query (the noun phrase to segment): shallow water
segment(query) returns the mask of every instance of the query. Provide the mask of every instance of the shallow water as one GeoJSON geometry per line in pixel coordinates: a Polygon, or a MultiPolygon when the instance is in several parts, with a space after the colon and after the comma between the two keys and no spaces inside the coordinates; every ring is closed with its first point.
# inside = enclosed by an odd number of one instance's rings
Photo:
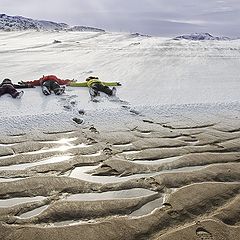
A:
{"type": "Polygon", "coordinates": [[[38,151],[36,151],[25,153],[23,153],[27,155],[34,154],[38,154],[52,152],[63,152],[71,149],[80,148],[85,148],[91,146],[84,143],[82,143],[78,145],[73,145],[69,144],[57,147],[56,148],[42,149],[38,151]]]}
{"type": "Polygon", "coordinates": [[[148,177],[153,176],[159,174],[157,173],[138,174],[136,174],[129,176],[124,177],[114,176],[93,176],[87,173],[88,172],[93,170],[97,168],[99,166],[89,166],[85,167],[77,167],[73,170],[72,171],[69,176],[70,177],[79,179],[92,182],[105,183],[109,183],[120,182],[125,181],[131,179],[135,179],[143,177],[148,177]]]}
{"type": "Polygon", "coordinates": [[[5,146],[3,147],[8,146],[12,146],[16,144],[1,144],[0,142],[0,146],[5,146]]]}
{"type": "Polygon", "coordinates": [[[6,182],[10,182],[20,180],[25,179],[27,178],[0,178],[0,183],[6,182]]]}
{"type": "Polygon", "coordinates": [[[136,154],[142,152],[140,151],[124,151],[120,154],[127,155],[136,154]]]}
{"type": "Polygon", "coordinates": [[[136,217],[146,215],[152,212],[154,209],[159,208],[163,206],[163,198],[159,198],[157,199],[152,201],[146,204],[139,209],[138,209],[130,214],[129,216],[134,217],[136,217]]]}
{"type": "Polygon", "coordinates": [[[73,138],[63,138],[59,140],[53,141],[40,141],[40,142],[48,144],[48,143],[51,144],[64,144],[73,146],[74,145],[70,143],[78,139],[79,138],[75,137],[73,138]]]}
{"type": "Polygon", "coordinates": [[[4,166],[0,167],[0,171],[5,170],[23,170],[31,167],[36,166],[47,164],[60,162],[65,161],[66,161],[72,158],[72,156],[67,156],[68,155],[64,156],[58,156],[54,157],[44,160],[36,162],[30,163],[19,164],[7,166],[4,166]]]}
{"type": "Polygon", "coordinates": [[[145,189],[139,188],[136,188],[127,190],[114,191],[99,193],[88,193],[76,194],[68,196],[63,200],[72,201],[86,201],[105,200],[118,199],[129,198],[133,198],[147,196],[151,195],[156,193],[156,192],[145,189]]]}
{"type": "Polygon", "coordinates": [[[131,143],[125,143],[127,144],[113,144],[114,147],[126,147],[134,145],[131,143]]]}
{"type": "Polygon", "coordinates": [[[169,170],[166,170],[158,172],[145,173],[139,174],[135,174],[128,176],[123,177],[115,176],[91,176],[93,175],[86,173],[92,171],[98,167],[100,166],[88,166],[86,167],[77,167],[68,175],[67,176],[74,178],[91,182],[104,183],[113,183],[126,181],[132,179],[137,179],[145,177],[145,178],[149,177],[153,177],[162,174],[166,173],[181,172],[189,172],[199,170],[207,166],[201,166],[187,167],[169,170]]]}
{"type": "Polygon", "coordinates": [[[37,201],[41,201],[45,199],[46,199],[46,197],[38,196],[34,197],[24,197],[18,198],[4,199],[0,199],[0,208],[12,207],[12,206],[24,203],[32,202],[37,201]]]}
{"type": "Polygon", "coordinates": [[[156,164],[167,163],[172,162],[176,160],[177,160],[183,156],[175,156],[177,157],[162,158],[164,159],[154,160],[134,160],[134,163],[143,164],[154,164],[152,165],[156,164]]]}
{"type": "Polygon", "coordinates": [[[30,218],[38,215],[42,212],[48,208],[48,205],[43,205],[45,206],[42,206],[33,210],[24,213],[19,216],[21,218],[30,218]]]}
{"type": "Polygon", "coordinates": [[[153,133],[150,131],[146,132],[139,132],[140,134],[145,135],[151,135],[153,133]]]}
{"type": "Polygon", "coordinates": [[[44,227],[56,227],[67,226],[71,226],[81,224],[93,223],[97,221],[92,220],[82,221],[83,220],[78,221],[74,220],[70,220],[66,221],[56,222],[48,224],[43,224],[44,227]]]}

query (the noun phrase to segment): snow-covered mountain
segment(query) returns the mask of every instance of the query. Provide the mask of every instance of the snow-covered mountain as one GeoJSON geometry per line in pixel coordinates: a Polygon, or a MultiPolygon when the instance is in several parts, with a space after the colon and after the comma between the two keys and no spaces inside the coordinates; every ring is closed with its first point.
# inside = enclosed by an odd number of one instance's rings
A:
{"type": "Polygon", "coordinates": [[[134,33],[129,34],[133,37],[152,37],[150,35],[142,34],[137,32],[135,33],[134,33]]]}
{"type": "Polygon", "coordinates": [[[72,27],[65,23],[58,23],[50,21],[40,20],[35,20],[30,18],[26,18],[21,16],[9,16],[5,14],[0,14],[0,30],[5,31],[17,31],[26,30],[47,31],[83,31],[100,32],[104,32],[104,30],[96,28],[83,26],[76,26],[72,27]]]}
{"type": "Polygon", "coordinates": [[[66,30],[69,31],[79,31],[83,32],[81,31],[96,32],[105,32],[105,30],[97,28],[92,27],[80,26],[73,26],[75,27],[71,27],[66,30]]]}
{"type": "Polygon", "coordinates": [[[207,33],[192,33],[194,34],[190,34],[178,36],[173,39],[176,40],[183,40],[181,39],[189,40],[193,40],[197,41],[202,40],[229,40],[231,39],[227,37],[223,37],[213,36],[211,34],[207,33]]]}

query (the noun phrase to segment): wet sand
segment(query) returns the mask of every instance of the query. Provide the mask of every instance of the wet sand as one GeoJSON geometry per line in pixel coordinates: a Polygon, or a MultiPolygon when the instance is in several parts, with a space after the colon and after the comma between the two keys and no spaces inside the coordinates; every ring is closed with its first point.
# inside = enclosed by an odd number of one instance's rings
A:
{"type": "Polygon", "coordinates": [[[196,118],[181,120],[164,121],[139,115],[135,117],[137,121],[117,125],[114,129],[108,128],[106,124],[91,126],[87,125],[70,132],[52,132],[14,136],[0,136],[0,239],[6,240],[61,239],[102,240],[110,239],[115,240],[122,239],[183,240],[238,240],[240,235],[240,124],[238,118],[214,118],[200,121],[196,118]]]}

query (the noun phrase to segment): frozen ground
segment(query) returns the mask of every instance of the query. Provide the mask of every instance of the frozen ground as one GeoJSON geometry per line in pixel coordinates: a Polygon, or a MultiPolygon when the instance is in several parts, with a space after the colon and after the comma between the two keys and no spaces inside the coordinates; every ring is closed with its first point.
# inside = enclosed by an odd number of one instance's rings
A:
{"type": "Polygon", "coordinates": [[[239,66],[240,60],[240,41],[175,41],[164,38],[135,37],[126,33],[91,33],[61,32],[57,33],[45,32],[0,32],[0,52],[1,56],[0,67],[1,79],[10,78],[14,81],[37,79],[43,75],[54,74],[61,78],[76,79],[83,82],[88,75],[98,75],[103,81],[120,81],[123,86],[118,88],[117,96],[126,102],[111,102],[103,96],[100,103],[90,102],[87,88],[68,88],[65,95],[44,97],[39,88],[26,90],[22,100],[13,99],[6,95],[1,97],[0,120],[0,132],[15,134],[30,130],[64,129],[69,130],[77,126],[72,120],[73,117],[83,117],[86,122],[96,122],[100,112],[103,117],[111,115],[110,119],[116,118],[116,114],[122,118],[131,120],[132,116],[128,114],[131,109],[141,109],[141,112],[160,109],[159,114],[174,109],[179,105],[185,104],[185,109],[196,109],[196,106],[203,106],[207,109],[222,109],[221,106],[237,115],[239,108],[240,70],[239,66]],[[80,116],[78,111],[78,110],[85,109],[86,115],[80,116]],[[58,39],[61,43],[52,43],[58,39]]]}

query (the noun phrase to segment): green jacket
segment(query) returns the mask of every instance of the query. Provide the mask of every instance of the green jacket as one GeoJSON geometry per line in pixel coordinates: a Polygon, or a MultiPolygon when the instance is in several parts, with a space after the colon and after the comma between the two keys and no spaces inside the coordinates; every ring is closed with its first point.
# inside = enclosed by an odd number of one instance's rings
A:
{"type": "Polygon", "coordinates": [[[97,79],[93,79],[88,81],[82,82],[70,82],[69,86],[76,87],[91,87],[93,84],[98,83],[99,83],[105,86],[118,86],[118,82],[103,82],[97,79]]]}

